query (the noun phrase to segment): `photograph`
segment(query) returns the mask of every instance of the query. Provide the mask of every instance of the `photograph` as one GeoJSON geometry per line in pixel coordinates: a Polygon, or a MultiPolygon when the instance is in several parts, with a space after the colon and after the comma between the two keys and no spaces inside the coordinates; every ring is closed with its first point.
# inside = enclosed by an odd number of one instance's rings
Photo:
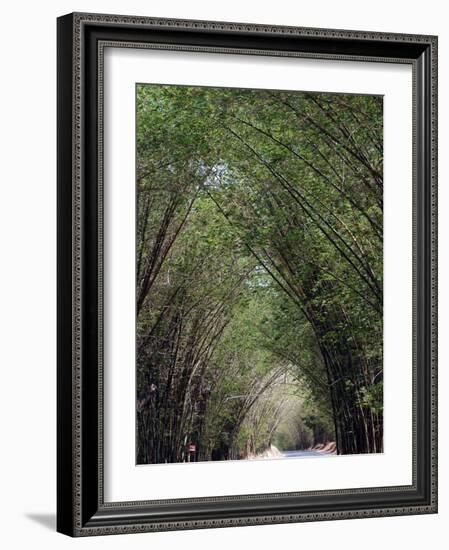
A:
{"type": "Polygon", "coordinates": [[[136,286],[136,465],[215,461],[321,458],[383,452],[383,96],[372,95],[136,83],[136,97],[136,239],[135,262],[136,286]]]}
{"type": "Polygon", "coordinates": [[[289,21],[242,23],[206,18],[181,18],[74,12],[59,17],[57,24],[57,303],[57,531],[75,537],[189,530],[431,514],[438,512],[437,467],[437,73],[438,35],[407,31],[401,20],[368,32],[361,26],[289,26],[289,21]]]}
{"type": "Polygon", "coordinates": [[[449,234],[449,171],[443,151],[449,150],[448,102],[439,100],[449,94],[449,30],[446,2],[404,3],[379,0],[364,9],[359,0],[304,2],[169,0],[91,1],[83,4],[62,0],[55,2],[6,2],[4,12],[1,102],[3,135],[1,223],[2,294],[1,493],[1,546],[6,550],[273,550],[395,550],[444,550],[449,524],[449,438],[444,436],[444,418],[449,418],[449,338],[443,337],[449,330],[449,249],[443,238],[449,234]]]}

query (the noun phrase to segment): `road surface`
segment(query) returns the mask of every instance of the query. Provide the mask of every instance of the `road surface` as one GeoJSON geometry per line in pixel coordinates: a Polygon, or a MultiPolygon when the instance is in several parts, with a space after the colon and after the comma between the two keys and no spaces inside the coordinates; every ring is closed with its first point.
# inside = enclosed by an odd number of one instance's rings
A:
{"type": "Polygon", "coordinates": [[[330,453],[322,452],[311,450],[300,450],[296,451],[280,451],[282,455],[283,458],[308,458],[323,457],[330,456],[330,453]]]}

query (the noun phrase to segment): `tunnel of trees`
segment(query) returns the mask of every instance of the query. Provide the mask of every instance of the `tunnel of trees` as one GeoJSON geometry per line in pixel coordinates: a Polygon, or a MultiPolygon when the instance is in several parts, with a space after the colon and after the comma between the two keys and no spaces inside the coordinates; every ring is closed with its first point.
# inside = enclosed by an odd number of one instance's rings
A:
{"type": "Polygon", "coordinates": [[[195,460],[235,459],[258,455],[272,444],[285,449],[305,448],[335,440],[338,454],[383,452],[383,355],[382,344],[383,204],[383,110],[382,97],[277,91],[150,85],[137,85],[137,161],[136,286],[137,330],[137,463],[185,462],[189,444],[195,444],[195,460]]]}

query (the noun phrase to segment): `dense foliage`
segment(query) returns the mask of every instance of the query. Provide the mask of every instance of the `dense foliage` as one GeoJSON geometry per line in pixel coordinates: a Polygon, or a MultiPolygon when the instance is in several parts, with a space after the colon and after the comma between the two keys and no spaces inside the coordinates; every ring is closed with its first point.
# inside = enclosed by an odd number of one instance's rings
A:
{"type": "Polygon", "coordinates": [[[274,91],[139,85],[137,91],[137,381],[138,463],[176,462],[188,459],[188,444],[196,444],[195,460],[240,458],[255,455],[274,444],[295,449],[335,439],[339,453],[382,452],[382,431],[382,196],[382,98],[376,97],[274,91]]]}

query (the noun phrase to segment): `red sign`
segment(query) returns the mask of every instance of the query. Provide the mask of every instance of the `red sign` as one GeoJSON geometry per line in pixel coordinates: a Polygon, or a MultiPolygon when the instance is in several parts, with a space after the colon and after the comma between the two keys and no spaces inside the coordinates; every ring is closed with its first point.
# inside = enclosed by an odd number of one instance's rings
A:
{"type": "Polygon", "coordinates": [[[196,452],[196,444],[189,444],[188,447],[188,451],[191,452],[196,452]]]}

